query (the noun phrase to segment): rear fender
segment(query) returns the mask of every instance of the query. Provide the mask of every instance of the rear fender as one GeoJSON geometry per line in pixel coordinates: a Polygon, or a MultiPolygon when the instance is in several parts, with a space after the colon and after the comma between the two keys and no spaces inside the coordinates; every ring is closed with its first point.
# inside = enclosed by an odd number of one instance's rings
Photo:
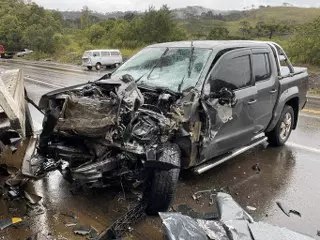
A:
{"type": "Polygon", "coordinates": [[[278,122],[281,115],[283,109],[286,103],[290,101],[292,99],[296,97],[300,98],[299,97],[299,90],[297,86],[295,86],[283,91],[278,100],[278,103],[274,110],[272,119],[268,127],[267,128],[266,132],[268,132],[272,131],[278,122]]]}

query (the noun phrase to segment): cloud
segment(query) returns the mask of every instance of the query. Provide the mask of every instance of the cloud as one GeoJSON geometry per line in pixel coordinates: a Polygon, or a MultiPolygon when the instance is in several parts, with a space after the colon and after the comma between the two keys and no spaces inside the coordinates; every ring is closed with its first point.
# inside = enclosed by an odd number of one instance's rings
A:
{"type": "Polygon", "coordinates": [[[117,0],[115,1],[99,0],[32,0],[36,3],[46,8],[52,9],[67,10],[81,10],[84,5],[88,6],[92,10],[104,13],[105,12],[119,11],[130,10],[138,10],[142,11],[147,9],[151,4],[157,8],[166,3],[170,8],[179,8],[188,6],[192,6],[196,5],[219,10],[231,10],[242,9],[245,7],[250,7],[253,5],[257,6],[262,5],[282,5],[283,2],[287,2],[298,6],[315,7],[320,7],[319,0],[293,0],[289,1],[281,0],[225,0],[171,0],[166,2],[162,0],[117,0]]]}

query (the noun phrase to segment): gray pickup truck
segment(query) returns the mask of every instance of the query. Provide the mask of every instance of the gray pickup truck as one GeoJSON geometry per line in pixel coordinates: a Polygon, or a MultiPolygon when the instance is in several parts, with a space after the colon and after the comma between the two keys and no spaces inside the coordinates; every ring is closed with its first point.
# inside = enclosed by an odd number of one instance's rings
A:
{"type": "Polygon", "coordinates": [[[28,158],[24,160],[23,174],[31,176],[43,176],[44,173],[58,168],[69,181],[78,183],[91,187],[103,187],[119,183],[142,184],[148,213],[166,210],[172,200],[180,169],[188,169],[200,174],[259,144],[269,140],[270,145],[280,146],[286,142],[291,132],[297,125],[299,111],[306,103],[306,94],[308,86],[308,76],[306,68],[293,68],[282,48],[278,44],[271,42],[247,41],[186,41],[156,44],[146,47],[113,72],[96,81],[54,91],[43,96],[38,107],[46,114],[41,135],[33,140],[33,152],[28,151],[28,158]]]}

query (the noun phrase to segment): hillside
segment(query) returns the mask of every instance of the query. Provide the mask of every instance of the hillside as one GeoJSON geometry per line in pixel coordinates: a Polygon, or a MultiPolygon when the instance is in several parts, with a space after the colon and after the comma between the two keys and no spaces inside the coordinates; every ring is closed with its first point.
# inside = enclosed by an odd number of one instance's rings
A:
{"type": "Polygon", "coordinates": [[[309,22],[316,18],[320,16],[320,8],[310,8],[288,7],[263,7],[265,8],[254,9],[246,11],[238,12],[232,12],[223,16],[223,21],[215,19],[198,19],[198,18],[178,20],[179,24],[185,28],[192,34],[201,36],[202,34],[207,33],[217,24],[221,24],[225,25],[228,29],[231,35],[239,35],[240,22],[247,21],[252,26],[261,21],[268,22],[285,22],[289,24],[295,25],[299,25],[304,23],[309,22]]]}

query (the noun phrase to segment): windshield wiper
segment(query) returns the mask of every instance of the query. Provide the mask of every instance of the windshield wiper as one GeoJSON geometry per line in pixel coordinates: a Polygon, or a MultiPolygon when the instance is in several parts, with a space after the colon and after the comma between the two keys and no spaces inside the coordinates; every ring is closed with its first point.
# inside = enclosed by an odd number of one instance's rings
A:
{"type": "Polygon", "coordinates": [[[156,67],[160,64],[162,59],[166,54],[169,50],[169,48],[166,48],[162,55],[160,57],[156,64],[153,66],[147,77],[148,80],[150,76],[156,67]]]}
{"type": "Polygon", "coordinates": [[[193,56],[194,50],[193,41],[191,41],[191,48],[189,60],[188,73],[188,78],[190,78],[192,66],[193,59],[192,61],[193,58],[193,56]]]}
{"type": "Polygon", "coordinates": [[[180,83],[179,84],[178,88],[178,92],[181,92],[181,89],[185,79],[185,75],[184,75],[180,83]]]}

